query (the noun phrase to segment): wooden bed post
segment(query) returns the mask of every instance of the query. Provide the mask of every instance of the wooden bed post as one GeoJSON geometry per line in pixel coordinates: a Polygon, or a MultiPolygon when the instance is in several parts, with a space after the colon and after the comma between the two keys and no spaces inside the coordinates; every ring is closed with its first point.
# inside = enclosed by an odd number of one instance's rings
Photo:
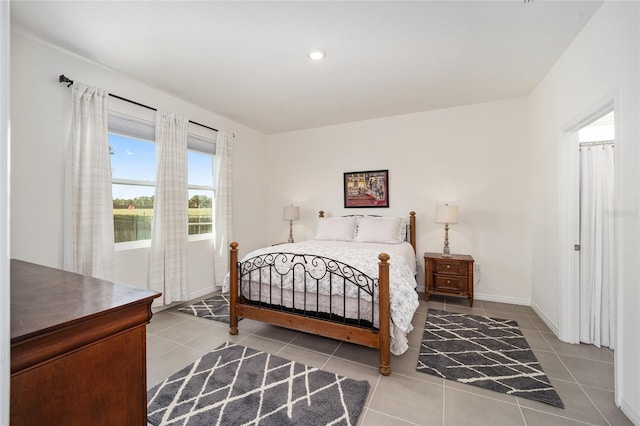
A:
{"type": "Polygon", "coordinates": [[[230,327],[229,331],[230,335],[238,335],[238,320],[236,312],[236,306],[239,288],[238,269],[238,243],[233,241],[230,245],[229,268],[230,303],[229,310],[229,321],[230,327]]]}
{"type": "Polygon", "coordinates": [[[390,375],[391,370],[390,365],[390,308],[389,285],[389,255],[385,253],[381,253],[378,257],[380,261],[379,264],[379,356],[380,360],[379,369],[380,374],[385,375],[390,375]]]}
{"type": "Polygon", "coordinates": [[[415,229],[416,221],[416,215],[415,211],[410,211],[409,216],[410,214],[410,237],[409,239],[412,246],[413,246],[414,252],[416,252],[416,227],[415,229]]]}

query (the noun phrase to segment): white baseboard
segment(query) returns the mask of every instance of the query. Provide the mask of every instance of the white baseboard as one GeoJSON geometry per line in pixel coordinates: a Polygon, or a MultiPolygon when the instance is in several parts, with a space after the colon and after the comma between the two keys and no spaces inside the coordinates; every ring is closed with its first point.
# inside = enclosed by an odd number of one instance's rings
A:
{"type": "MultiPolygon", "coordinates": [[[[496,302],[509,304],[513,304],[527,306],[531,306],[531,300],[524,298],[517,298],[501,296],[497,296],[492,294],[474,293],[474,300],[479,300],[496,302]]],[[[417,292],[421,294],[420,298],[423,298],[424,292],[424,287],[418,287],[417,292]]]]}
{"type": "Polygon", "coordinates": [[[490,301],[495,302],[520,305],[526,306],[530,306],[557,337],[559,334],[559,328],[531,299],[510,297],[504,296],[498,296],[493,294],[475,293],[474,296],[474,300],[490,301]]]}
{"type": "Polygon", "coordinates": [[[520,305],[529,306],[531,305],[531,300],[524,298],[518,298],[502,296],[499,296],[491,294],[478,293],[474,293],[474,300],[479,300],[496,302],[503,303],[520,305]]]}
{"type": "MultiPolygon", "coordinates": [[[[191,293],[190,292],[188,300],[193,300],[201,298],[214,292],[216,288],[205,288],[191,293]]],[[[168,305],[163,305],[152,308],[152,312],[155,313],[161,312],[182,304],[186,301],[182,301],[180,302],[174,302],[168,305]]]]}
{"type": "Polygon", "coordinates": [[[556,336],[559,336],[559,326],[552,321],[535,303],[536,302],[532,302],[530,306],[543,321],[551,330],[556,336]]]}
{"type": "Polygon", "coordinates": [[[215,285],[213,288],[205,288],[195,292],[191,292],[189,295],[189,300],[191,300],[199,298],[213,293],[216,289],[215,285]]]}
{"type": "Polygon", "coordinates": [[[640,413],[636,411],[633,407],[629,406],[623,399],[620,406],[621,411],[625,414],[634,425],[640,425],[640,413]]]}

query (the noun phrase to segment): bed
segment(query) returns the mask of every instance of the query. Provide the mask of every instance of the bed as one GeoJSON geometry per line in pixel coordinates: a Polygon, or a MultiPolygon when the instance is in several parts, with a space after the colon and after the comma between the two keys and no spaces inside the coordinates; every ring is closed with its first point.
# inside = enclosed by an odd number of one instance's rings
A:
{"type": "Polygon", "coordinates": [[[416,288],[416,243],[415,212],[410,212],[409,218],[356,215],[326,218],[321,210],[314,239],[297,243],[282,244],[255,250],[238,260],[238,242],[230,243],[230,268],[229,279],[222,288],[230,294],[230,335],[238,334],[238,317],[247,318],[379,349],[379,372],[384,375],[390,375],[390,353],[400,355],[408,348],[406,336],[412,329],[411,321],[418,304],[416,288]]]}

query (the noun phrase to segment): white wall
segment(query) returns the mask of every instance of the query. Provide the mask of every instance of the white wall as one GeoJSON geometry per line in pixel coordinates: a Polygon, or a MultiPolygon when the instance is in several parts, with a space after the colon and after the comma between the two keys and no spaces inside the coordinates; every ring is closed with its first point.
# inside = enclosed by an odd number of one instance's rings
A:
{"type": "MultiPolygon", "coordinates": [[[[533,149],[533,166],[536,171],[532,196],[534,203],[532,274],[532,303],[556,328],[561,317],[559,302],[559,256],[563,254],[558,246],[559,222],[559,204],[558,181],[562,168],[559,143],[561,132],[607,100],[615,99],[616,131],[616,198],[615,225],[617,229],[619,305],[619,340],[615,354],[617,399],[625,413],[636,424],[640,424],[640,365],[637,360],[640,347],[637,325],[640,321],[637,304],[640,299],[640,269],[638,258],[640,251],[640,209],[639,184],[640,136],[639,125],[640,111],[639,102],[640,2],[605,2],[563,55],[529,97],[529,136],[533,149]]],[[[561,250],[573,250],[571,246],[561,250]]]]}
{"type": "MultiPolygon", "coordinates": [[[[237,134],[233,140],[235,197],[234,201],[235,235],[247,247],[258,247],[266,242],[266,219],[255,215],[254,205],[266,205],[267,196],[264,164],[256,159],[266,157],[266,148],[264,135],[230,120],[150,87],[127,76],[32,38],[13,29],[11,44],[11,94],[13,142],[12,158],[11,245],[12,257],[55,267],[62,267],[64,157],[68,139],[71,114],[71,91],[57,81],[60,73],[87,84],[99,86],[113,93],[148,105],[178,113],[194,121],[237,134]]],[[[197,297],[213,290],[212,245],[210,241],[194,241],[189,244],[189,285],[191,297],[197,297]]],[[[147,287],[148,248],[116,252],[116,280],[141,287],[147,287]]],[[[149,110],[140,109],[143,114],[149,110]]]]}
{"type": "MultiPolygon", "coordinates": [[[[530,299],[542,315],[556,327],[559,318],[558,225],[559,131],[607,96],[616,98],[617,136],[617,223],[620,239],[620,339],[616,353],[617,398],[627,416],[640,425],[640,368],[637,361],[640,345],[637,335],[640,270],[640,197],[638,193],[640,153],[639,108],[640,5],[636,2],[606,2],[528,99],[517,99],[399,116],[267,136],[259,133],[122,75],[18,34],[12,32],[12,157],[11,256],[55,267],[61,266],[63,161],[70,117],[70,91],[56,80],[60,73],[150,105],[178,112],[194,120],[236,133],[234,148],[234,233],[242,254],[263,245],[286,240],[289,227],[281,220],[282,206],[292,203],[301,206],[302,219],[294,225],[296,240],[312,237],[318,209],[333,215],[358,212],[406,215],[410,209],[418,213],[418,258],[425,251],[441,251],[443,228],[433,222],[434,206],[446,202],[460,206],[460,223],[451,227],[450,241],[453,252],[472,254],[484,271],[476,288],[477,298],[527,304],[530,299]],[[375,169],[390,169],[390,209],[343,209],[342,172],[375,169]]],[[[121,281],[146,285],[147,251],[118,254],[118,276],[121,281]]],[[[211,272],[207,268],[208,248],[192,244],[191,279],[207,281],[211,272]]]]}
{"type": "Polygon", "coordinates": [[[9,163],[10,148],[9,119],[10,106],[8,94],[10,90],[9,72],[10,64],[9,25],[10,21],[9,2],[2,1],[0,5],[0,90],[1,94],[0,99],[0,313],[0,424],[9,424],[10,352],[10,287],[9,264],[9,163]]]}
{"type": "Polygon", "coordinates": [[[412,210],[417,212],[417,249],[420,266],[419,287],[423,292],[423,252],[428,251],[441,252],[444,238],[443,226],[434,223],[435,206],[446,202],[459,206],[459,223],[451,226],[449,237],[452,253],[471,254],[483,270],[480,282],[475,289],[477,298],[524,304],[529,304],[531,291],[530,284],[531,201],[528,194],[531,183],[528,145],[526,139],[526,103],[524,99],[502,101],[385,118],[285,133],[268,136],[271,183],[269,187],[269,243],[287,241],[288,225],[282,221],[282,207],[291,203],[301,206],[301,220],[294,223],[294,236],[298,241],[312,237],[319,209],[333,216],[356,213],[406,215],[412,210]],[[343,172],[389,169],[390,209],[343,209],[343,172]]]}

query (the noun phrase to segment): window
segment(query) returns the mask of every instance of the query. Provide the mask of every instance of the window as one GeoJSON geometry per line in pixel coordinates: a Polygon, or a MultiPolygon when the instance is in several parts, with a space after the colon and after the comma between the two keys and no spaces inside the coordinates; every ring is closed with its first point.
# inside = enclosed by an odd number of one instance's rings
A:
{"type": "Polygon", "coordinates": [[[213,229],[213,217],[215,146],[212,141],[204,139],[191,135],[188,142],[188,181],[189,235],[211,234],[213,229]]]}
{"type": "Polygon", "coordinates": [[[136,120],[126,117],[109,114],[109,140],[111,156],[113,209],[114,225],[114,239],[115,243],[144,240],[150,240],[155,188],[156,171],[155,148],[155,124],[136,120]]]}
{"type": "MultiPolygon", "coordinates": [[[[111,113],[109,117],[109,140],[111,155],[114,232],[115,243],[120,243],[150,240],[154,201],[156,172],[155,137],[155,124],[111,113]]],[[[212,234],[213,220],[215,145],[212,139],[188,134],[188,200],[184,201],[189,213],[188,235],[212,234]]]]}

